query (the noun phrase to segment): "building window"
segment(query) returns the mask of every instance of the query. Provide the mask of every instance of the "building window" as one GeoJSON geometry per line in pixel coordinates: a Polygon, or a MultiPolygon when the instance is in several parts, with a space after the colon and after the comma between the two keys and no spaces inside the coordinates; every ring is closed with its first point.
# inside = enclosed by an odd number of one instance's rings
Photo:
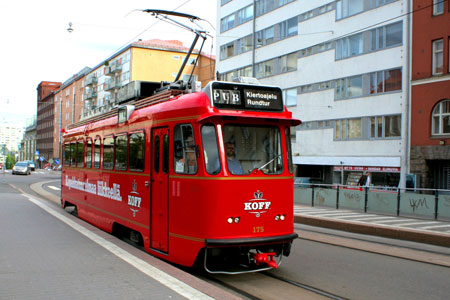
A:
{"type": "Polygon", "coordinates": [[[433,0],[433,14],[434,16],[443,14],[444,10],[444,4],[445,0],[433,0]]]}
{"type": "Polygon", "coordinates": [[[361,139],[362,135],[361,124],[361,118],[356,118],[358,119],[350,119],[336,120],[334,124],[334,136],[335,140],[342,140],[361,139]]]}
{"type": "Polygon", "coordinates": [[[340,79],[336,81],[336,99],[343,99],[348,98],[361,97],[363,94],[363,76],[359,75],[357,76],[356,76],[340,79]]]}
{"type": "Polygon", "coordinates": [[[262,78],[282,74],[288,72],[297,70],[297,52],[295,52],[259,63],[256,66],[256,78],[262,78]]]}
{"type": "Polygon", "coordinates": [[[432,117],[432,135],[439,135],[450,134],[450,100],[443,100],[437,104],[433,110],[432,117]]]}
{"type": "Polygon", "coordinates": [[[435,75],[441,75],[443,72],[443,38],[439,40],[433,41],[433,53],[432,70],[432,74],[435,75]]]}
{"type": "Polygon", "coordinates": [[[372,117],[369,119],[370,125],[370,138],[375,139],[392,138],[396,138],[401,136],[401,115],[393,115],[391,116],[382,116],[372,117]]]}
{"type": "Polygon", "coordinates": [[[337,40],[335,46],[336,50],[335,51],[336,60],[342,59],[371,52],[402,45],[403,25],[401,21],[395,23],[353,35],[337,40]]]}
{"type": "Polygon", "coordinates": [[[258,17],[269,12],[294,1],[296,0],[256,0],[256,16],[258,17]]]}
{"type": "Polygon", "coordinates": [[[283,91],[284,95],[285,103],[286,106],[296,106],[297,104],[297,88],[291,88],[293,89],[288,89],[283,91]]]}
{"type": "MultiPolygon", "coordinates": [[[[399,68],[394,69],[370,73],[335,80],[335,100],[367,96],[375,94],[399,91],[402,89],[402,70],[399,68]]],[[[305,92],[302,86],[302,93],[305,92]]]]}
{"type": "Polygon", "coordinates": [[[224,32],[242,24],[249,21],[253,19],[253,5],[250,5],[236,12],[221,19],[221,32],[224,32]]]}
{"type": "Polygon", "coordinates": [[[348,119],[336,120],[335,123],[335,140],[361,139],[362,135],[361,118],[357,118],[353,119],[348,119]]]}
{"type": "Polygon", "coordinates": [[[362,12],[369,10],[397,1],[398,0],[338,0],[336,3],[336,18],[337,20],[355,15],[362,12]]]}

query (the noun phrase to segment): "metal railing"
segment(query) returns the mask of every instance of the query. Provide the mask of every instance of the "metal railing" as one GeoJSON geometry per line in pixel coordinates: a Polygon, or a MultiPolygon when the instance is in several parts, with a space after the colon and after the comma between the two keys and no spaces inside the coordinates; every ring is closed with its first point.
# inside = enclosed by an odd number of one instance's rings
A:
{"type": "Polygon", "coordinates": [[[450,190],[435,189],[403,188],[374,186],[366,187],[350,186],[335,184],[299,184],[294,186],[294,203],[299,204],[315,206],[321,206],[359,210],[360,211],[395,215],[400,216],[411,216],[423,218],[444,219],[450,220],[450,190]]]}

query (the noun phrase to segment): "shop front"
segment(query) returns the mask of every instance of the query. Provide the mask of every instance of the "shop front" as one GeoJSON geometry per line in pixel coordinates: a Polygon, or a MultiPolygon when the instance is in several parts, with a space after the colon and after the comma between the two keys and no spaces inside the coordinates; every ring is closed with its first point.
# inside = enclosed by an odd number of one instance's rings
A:
{"type": "Polygon", "coordinates": [[[359,179],[367,172],[369,175],[370,181],[370,185],[373,186],[389,188],[394,187],[398,187],[400,179],[400,167],[357,166],[333,166],[333,183],[346,185],[349,186],[358,186],[359,179]]]}

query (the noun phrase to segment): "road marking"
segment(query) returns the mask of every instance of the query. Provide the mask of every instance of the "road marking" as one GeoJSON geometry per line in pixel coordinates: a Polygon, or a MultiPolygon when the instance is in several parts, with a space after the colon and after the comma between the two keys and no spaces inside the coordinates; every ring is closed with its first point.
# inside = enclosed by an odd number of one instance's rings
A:
{"type": "MultiPolygon", "coordinates": [[[[396,224],[396,226],[404,226],[419,225],[430,224],[437,223],[439,222],[433,222],[427,221],[429,222],[416,222],[408,223],[400,224],[396,224]]],[[[416,229],[422,229],[422,227],[418,228],[416,229]]]]}
{"type": "Polygon", "coordinates": [[[183,296],[189,299],[214,299],[195,289],[183,282],[175,278],[144,261],[130,254],[121,248],[92,232],[63,215],[41,201],[25,193],[21,193],[33,203],[61,221],[65,223],[101,246],[110,252],[136,268],[143,273],[183,296]]]}
{"type": "Polygon", "coordinates": [[[438,225],[435,225],[422,227],[419,229],[421,229],[425,230],[438,228],[443,227],[450,227],[450,224],[442,224],[438,225]]]}
{"type": "MultiPolygon", "coordinates": [[[[349,213],[341,216],[339,216],[333,217],[336,219],[342,219],[356,217],[364,217],[365,215],[360,213],[349,213]]],[[[368,216],[375,216],[373,215],[366,215],[368,216]]],[[[348,220],[352,220],[354,219],[350,219],[348,220]]]]}
{"type": "Polygon", "coordinates": [[[53,186],[48,186],[48,188],[55,190],[56,190],[60,191],[61,189],[61,188],[53,186]]]}
{"type": "Polygon", "coordinates": [[[354,219],[351,221],[369,221],[371,222],[377,220],[391,220],[395,218],[393,217],[385,216],[387,217],[372,217],[366,218],[354,219]]]}
{"type": "Polygon", "coordinates": [[[332,217],[336,215],[337,216],[342,215],[347,213],[343,211],[341,212],[323,212],[309,213],[305,213],[305,215],[315,216],[322,217],[332,217]]]}
{"type": "Polygon", "coordinates": [[[406,222],[404,221],[408,222],[410,220],[404,219],[392,218],[391,220],[377,221],[372,222],[375,223],[391,223],[402,222],[406,222]]]}

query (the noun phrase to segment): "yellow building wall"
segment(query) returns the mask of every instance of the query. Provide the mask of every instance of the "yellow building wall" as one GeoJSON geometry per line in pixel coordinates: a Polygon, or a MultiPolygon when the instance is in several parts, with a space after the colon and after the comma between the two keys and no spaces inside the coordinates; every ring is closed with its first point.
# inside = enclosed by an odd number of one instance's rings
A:
{"type": "MultiPolygon", "coordinates": [[[[157,82],[162,81],[173,81],[181,66],[186,53],[170,51],[165,51],[152,49],[138,48],[132,48],[131,65],[131,76],[130,80],[149,81],[157,82]]],[[[182,74],[190,74],[193,68],[187,64],[182,74]]],[[[189,58],[196,58],[198,55],[192,54],[189,58]]],[[[196,68],[194,74],[198,75],[198,71],[196,68]]]]}

